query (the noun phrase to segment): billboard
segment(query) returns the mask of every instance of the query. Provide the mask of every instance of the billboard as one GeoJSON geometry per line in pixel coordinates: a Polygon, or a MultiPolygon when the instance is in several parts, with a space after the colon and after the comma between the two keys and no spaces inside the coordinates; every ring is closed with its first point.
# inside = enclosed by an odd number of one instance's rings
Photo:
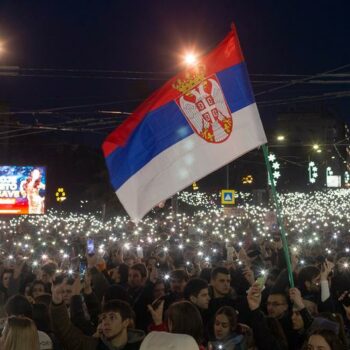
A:
{"type": "Polygon", "coordinates": [[[46,168],[42,166],[0,166],[0,214],[44,214],[45,210],[45,200],[46,178],[46,168]]]}
{"type": "Polygon", "coordinates": [[[326,182],[327,180],[327,187],[333,187],[337,188],[341,187],[341,176],[335,175],[327,175],[326,182]]]}

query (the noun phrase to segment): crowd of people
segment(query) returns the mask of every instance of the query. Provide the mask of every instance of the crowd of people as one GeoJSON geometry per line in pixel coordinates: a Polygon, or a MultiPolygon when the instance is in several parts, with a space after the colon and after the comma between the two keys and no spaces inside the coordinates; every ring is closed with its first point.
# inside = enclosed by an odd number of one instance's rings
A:
{"type": "Polygon", "coordinates": [[[135,224],[122,216],[102,221],[97,215],[52,212],[38,216],[24,216],[0,221],[1,252],[0,311],[2,335],[0,342],[0,349],[10,350],[65,349],[147,350],[152,349],[210,350],[257,349],[292,349],[328,350],[349,349],[350,340],[350,190],[343,189],[304,193],[289,193],[280,196],[292,265],[294,286],[290,286],[290,275],[287,270],[279,226],[275,221],[272,205],[257,205],[248,194],[241,194],[238,207],[230,211],[211,205],[211,196],[193,194],[180,197],[190,210],[176,211],[170,207],[157,208],[144,220],[135,224]]]}

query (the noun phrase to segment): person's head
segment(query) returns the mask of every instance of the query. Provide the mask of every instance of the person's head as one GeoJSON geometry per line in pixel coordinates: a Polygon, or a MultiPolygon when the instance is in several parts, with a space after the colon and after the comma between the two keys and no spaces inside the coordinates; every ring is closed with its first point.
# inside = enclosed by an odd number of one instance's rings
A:
{"type": "Polygon", "coordinates": [[[188,275],[185,270],[177,269],[170,272],[170,288],[171,292],[176,293],[183,293],[185,287],[188,280],[188,275]]]}
{"type": "Polygon", "coordinates": [[[329,330],[325,330],[320,329],[322,330],[315,330],[309,337],[307,341],[307,345],[306,349],[309,350],[342,350],[344,349],[344,345],[340,340],[338,336],[333,332],[329,330]]]}
{"type": "Polygon", "coordinates": [[[136,256],[133,254],[128,254],[124,259],[125,264],[130,267],[131,267],[135,264],[136,260],[136,256]]]}
{"type": "Polygon", "coordinates": [[[41,174],[39,169],[34,169],[31,173],[31,177],[33,181],[37,180],[41,178],[41,174]]]}
{"type": "Polygon", "coordinates": [[[63,301],[66,305],[67,306],[71,305],[70,304],[71,299],[73,290],[72,283],[73,285],[74,280],[68,280],[68,282],[63,284],[62,291],[62,297],[63,301]]]}
{"type": "Polygon", "coordinates": [[[32,312],[33,314],[32,306],[25,296],[17,294],[8,299],[8,300],[5,306],[5,311],[8,317],[9,316],[23,316],[28,318],[32,318],[32,312]]]}
{"type": "MultiPolygon", "coordinates": [[[[325,312],[321,312],[323,313],[318,314],[317,319],[322,318],[320,319],[324,319],[326,323],[329,330],[333,330],[338,336],[342,343],[348,345],[348,343],[345,329],[344,322],[342,315],[338,313],[325,312]]],[[[325,327],[324,324],[322,328],[326,329],[326,325],[325,327]]]]}
{"type": "Polygon", "coordinates": [[[184,289],[184,298],[189,301],[191,302],[201,309],[208,309],[210,299],[208,287],[208,283],[204,280],[199,278],[195,278],[190,280],[189,280],[184,289]]]}
{"type": "Polygon", "coordinates": [[[202,319],[200,314],[198,310],[194,305],[187,301],[179,301],[181,302],[176,302],[171,305],[168,310],[168,317],[167,321],[168,325],[168,328],[171,333],[186,334],[191,336],[198,342],[196,343],[201,343],[202,338],[203,326],[202,319]]]}
{"type": "Polygon", "coordinates": [[[306,266],[300,270],[298,277],[298,282],[299,288],[302,293],[302,295],[309,293],[318,293],[320,290],[320,271],[317,267],[313,266],[306,266]]]}
{"type": "Polygon", "coordinates": [[[13,270],[9,269],[5,269],[2,274],[1,280],[3,287],[7,289],[9,286],[10,280],[13,274],[13,270]]]}
{"type": "Polygon", "coordinates": [[[128,282],[129,270],[129,266],[126,264],[122,263],[113,269],[112,278],[112,280],[116,283],[122,283],[124,284],[128,282]]]}
{"type": "Polygon", "coordinates": [[[29,293],[29,295],[33,297],[34,299],[41,295],[45,294],[45,286],[44,282],[40,280],[37,280],[32,283],[29,293]]]}
{"type": "Polygon", "coordinates": [[[237,319],[237,314],[236,310],[229,306],[224,306],[219,309],[215,314],[214,329],[215,339],[220,340],[224,339],[230,335],[230,334],[236,330],[238,322],[237,319]]]}
{"type": "Polygon", "coordinates": [[[209,285],[211,278],[211,268],[208,267],[206,268],[201,269],[199,276],[199,278],[204,279],[209,285]]]}
{"type": "Polygon", "coordinates": [[[123,254],[123,250],[120,246],[116,246],[112,249],[111,254],[111,258],[112,262],[114,265],[118,265],[122,263],[123,263],[123,258],[124,260],[123,254]]]}
{"type": "Polygon", "coordinates": [[[38,333],[35,325],[33,321],[29,318],[21,316],[12,316],[7,319],[3,332],[2,340],[3,350],[20,350],[24,349],[29,350],[39,350],[39,342],[38,333]]]}
{"type": "Polygon", "coordinates": [[[157,280],[154,285],[153,290],[153,299],[155,300],[165,295],[165,289],[166,291],[165,282],[162,280],[157,280]]]}
{"type": "Polygon", "coordinates": [[[228,294],[230,290],[231,277],[228,269],[224,267],[217,267],[215,268],[214,268],[211,274],[211,281],[210,283],[214,290],[214,297],[222,297],[228,294]]]}
{"type": "Polygon", "coordinates": [[[272,293],[268,296],[267,303],[267,311],[268,315],[277,319],[282,317],[288,309],[289,305],[288,304],[288,300],[286,295],[282,293],[272,293]]]}
{"type": "Polygon", "coordinates": [[[45,293],[35,298],[35,303],[38,304],[43,304],[47,306],[49,306],[51,302],[52,298],[51,294],[47,293],[45,293]]]}
{"type": "Polygon", "coordinates": [[[141,263],[137,263],[132,266],[129,270],[128,283],[130,287],[135,288],[139,288],[144,286],[146,282],[147,278],[147,270],[145,265],[141,263]]]}
{"type": "Polygon", "coordinates": [[[41,267],[40,274],[40,279],[43,283],[47,284],[48,283],[52,283],[53,279],[54,279],[57,268],[57,264],[53,262],[49,262],[47,263],[41,267]]]}
{"type": "Polygon", "coordinates": [[[112,300],[104,304],[102,311],[99,317],[100,323],[101,324],[100,328],[104,337],[108,340],[111,341],[121,336],[125,337],[127,333],[127,329],[129,325],[133,320],[133,312],[129,304],[123,301],[119,300],[112,300]]]}
{"type": "Polygon", "coordinates": [[[302,317],[299,311],[300,310],[293,309],[293,311],[291,317],[292,324],[293,330],[299,331],[303,329],[304,329],[304,322],[302,317]]]}
{"type": "Polygon", "coordinates": [[[48,310],[48,306],[42,303],[38,303],[33,305],[33,316],[32,318],[38,330],[42,331],[47,333],[51,331],[50,326],[50,319],[48,310]]]}

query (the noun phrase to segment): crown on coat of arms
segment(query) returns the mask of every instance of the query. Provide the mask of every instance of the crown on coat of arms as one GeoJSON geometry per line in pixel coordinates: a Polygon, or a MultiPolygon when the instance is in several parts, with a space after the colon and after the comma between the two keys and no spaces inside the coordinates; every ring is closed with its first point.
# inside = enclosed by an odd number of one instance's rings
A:
{"type": "Polygon", "coordinates": [[[199,65],[190,71],[185,72],[185,79],[183,80],[179,79],[172,85],[174,89],[179,90],[182,94],[186,94],[201,82],[205,80],[205,75],[206,71],[204,65],[199,65]]]}

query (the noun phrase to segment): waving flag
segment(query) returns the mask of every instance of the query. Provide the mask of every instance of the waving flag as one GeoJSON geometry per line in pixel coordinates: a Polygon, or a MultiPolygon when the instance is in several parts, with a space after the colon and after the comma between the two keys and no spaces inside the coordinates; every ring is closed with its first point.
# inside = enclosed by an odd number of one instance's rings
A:
{"type": "Polygon", "coordinates": [[[266,142],[266,138],[252,92],[244,60],[235,29],[232,30],[219,46],[186,71],[179,74],[173,78],[141,104],[129,118],[109,135],[102,145],[112,184],[122,204],[133,220],[139,220],[151,209],[160,202],[235,159],[266,142]]]}

